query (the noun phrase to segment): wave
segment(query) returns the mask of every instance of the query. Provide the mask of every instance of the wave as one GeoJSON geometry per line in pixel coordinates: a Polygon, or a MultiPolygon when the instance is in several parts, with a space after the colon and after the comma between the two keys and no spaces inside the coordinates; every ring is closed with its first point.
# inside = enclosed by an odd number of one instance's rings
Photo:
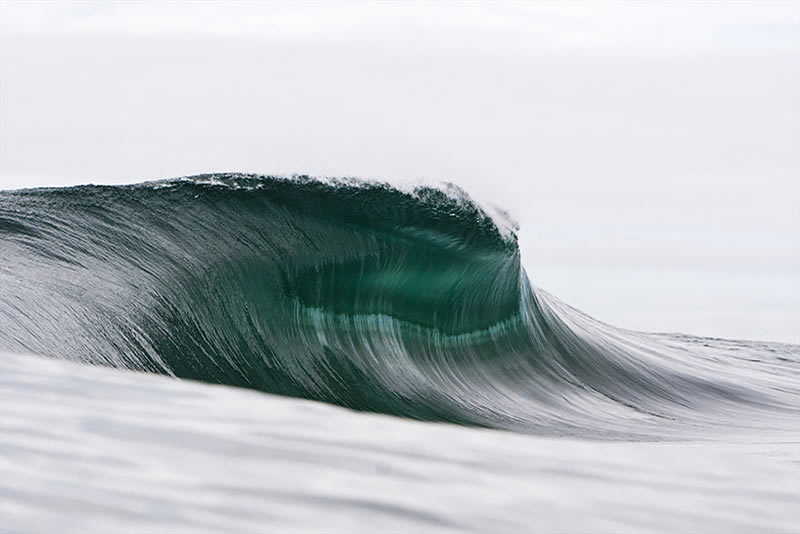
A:
{"type": "Polygon", "coordinates": [[[125,186],[93,186],[0,192],[0,345],[6,351],[34,353],[88,363],[156,373],[323,401],[356,409],[427,420],[553,434],[662,437],[722,425],[758,428],[772,424],[772,417],[797,417],[799,347],[628,332],[597,322],[531,285],[521,262],[514,223],[492,217],[456,186],[420,187],[405,192],[385,184],[301,177],[285,178],[235,174],[215,174],[125,186]]]}

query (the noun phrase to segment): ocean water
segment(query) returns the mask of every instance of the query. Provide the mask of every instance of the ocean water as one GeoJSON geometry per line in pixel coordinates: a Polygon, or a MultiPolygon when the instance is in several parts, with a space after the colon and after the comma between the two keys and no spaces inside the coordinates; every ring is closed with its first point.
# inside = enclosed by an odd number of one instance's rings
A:
{"type": "Polygon", "coordinates": [[[797,432],[722,434],[701,440],[651,441],[598,440],[537,436],[360,413],[322,403],[267,395],[247,390],[86,366],[39,357],[4,354],[1,363],[0,515],[4,532],[249,532],[720,532],[797,532],[800,527],[800,450],[797,432]]]}
{"type": "Polygon", "coordinates": [[[9,532],[800,532],[800,346],[632,332],[598,322],[533,285],[520,258],[514,221],[490,215],[456,187],[400,189],[377,183],[223,174],[132,185],[10,191],[0,193],[0,530],[9,532]]]}

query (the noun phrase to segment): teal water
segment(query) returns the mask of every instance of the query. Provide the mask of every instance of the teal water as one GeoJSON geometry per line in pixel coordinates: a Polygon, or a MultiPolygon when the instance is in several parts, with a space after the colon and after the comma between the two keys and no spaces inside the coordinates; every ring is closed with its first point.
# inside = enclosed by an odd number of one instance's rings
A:
{"type": "Polygon", "coordinates": [[[596,321],[535,286],[526,274],[536,272],[536,258],[520,258],[514,221],[494,218],[455,186],[402,190],[378,183],[222,174],[122,186],[90,186],[0,192],[0,531],[30,533],[249,532],[796,532],[800,525],[800,346],[627,331],[596,321]]]}
{"type": "Polygon", "coordinates": [[[0,192],[0,269],[2,273],[0,346],[5,350],[154,373],[326,402],[362,411],[539,434],[636,439],[669,439],[703,434],[714,428],[781,428],[798,416],[797,346],[780,346],[757,358],[745,357],[719,343],[689,343],[614,328],[592,319],[533,286],[522,265],[513,221],[497,221],[455,186],[401,190],[385,184],[355,181],[217,174],[125,186],[92,186],[0,192]]]}

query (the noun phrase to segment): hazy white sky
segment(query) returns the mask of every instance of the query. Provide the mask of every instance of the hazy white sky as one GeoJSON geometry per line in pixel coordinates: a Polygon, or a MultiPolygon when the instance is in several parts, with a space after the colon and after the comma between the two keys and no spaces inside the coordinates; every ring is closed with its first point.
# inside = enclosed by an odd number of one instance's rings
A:
{"type": "Polygon", "coordinates": [[[403,181],[453,181],[482,201],[506,207],[520,221],[523,260],[534,283],[600,319],[623,327],[800,342],[800,2],[556,2],[481,3],[13,2],[0,3],[0,185],[5,188],[86,183],[120,183],[214,171],[342,175],[403,181]]]}

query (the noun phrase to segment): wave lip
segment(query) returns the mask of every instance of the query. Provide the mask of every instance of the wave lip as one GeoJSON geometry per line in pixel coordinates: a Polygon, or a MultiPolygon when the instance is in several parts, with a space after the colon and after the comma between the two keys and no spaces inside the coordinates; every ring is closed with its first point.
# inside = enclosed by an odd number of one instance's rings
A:
{"type": "Polygon", "coordinates": [[[541,433],[665,437],[720,428],[780,427],[797,414],[799,347],[773,344],[717,343],[699,350],[695,341],[623,331],[595,321],[532,286],[521,264],[516,236],[454,186],[401,191],[385,184],[297,177],[291,179],[239,174],[215,174],[127,186],[92,186],[0,192],[0,269],[2,273],[0,346],[4,349],[245,387],[407,417],[541,433]]]}

